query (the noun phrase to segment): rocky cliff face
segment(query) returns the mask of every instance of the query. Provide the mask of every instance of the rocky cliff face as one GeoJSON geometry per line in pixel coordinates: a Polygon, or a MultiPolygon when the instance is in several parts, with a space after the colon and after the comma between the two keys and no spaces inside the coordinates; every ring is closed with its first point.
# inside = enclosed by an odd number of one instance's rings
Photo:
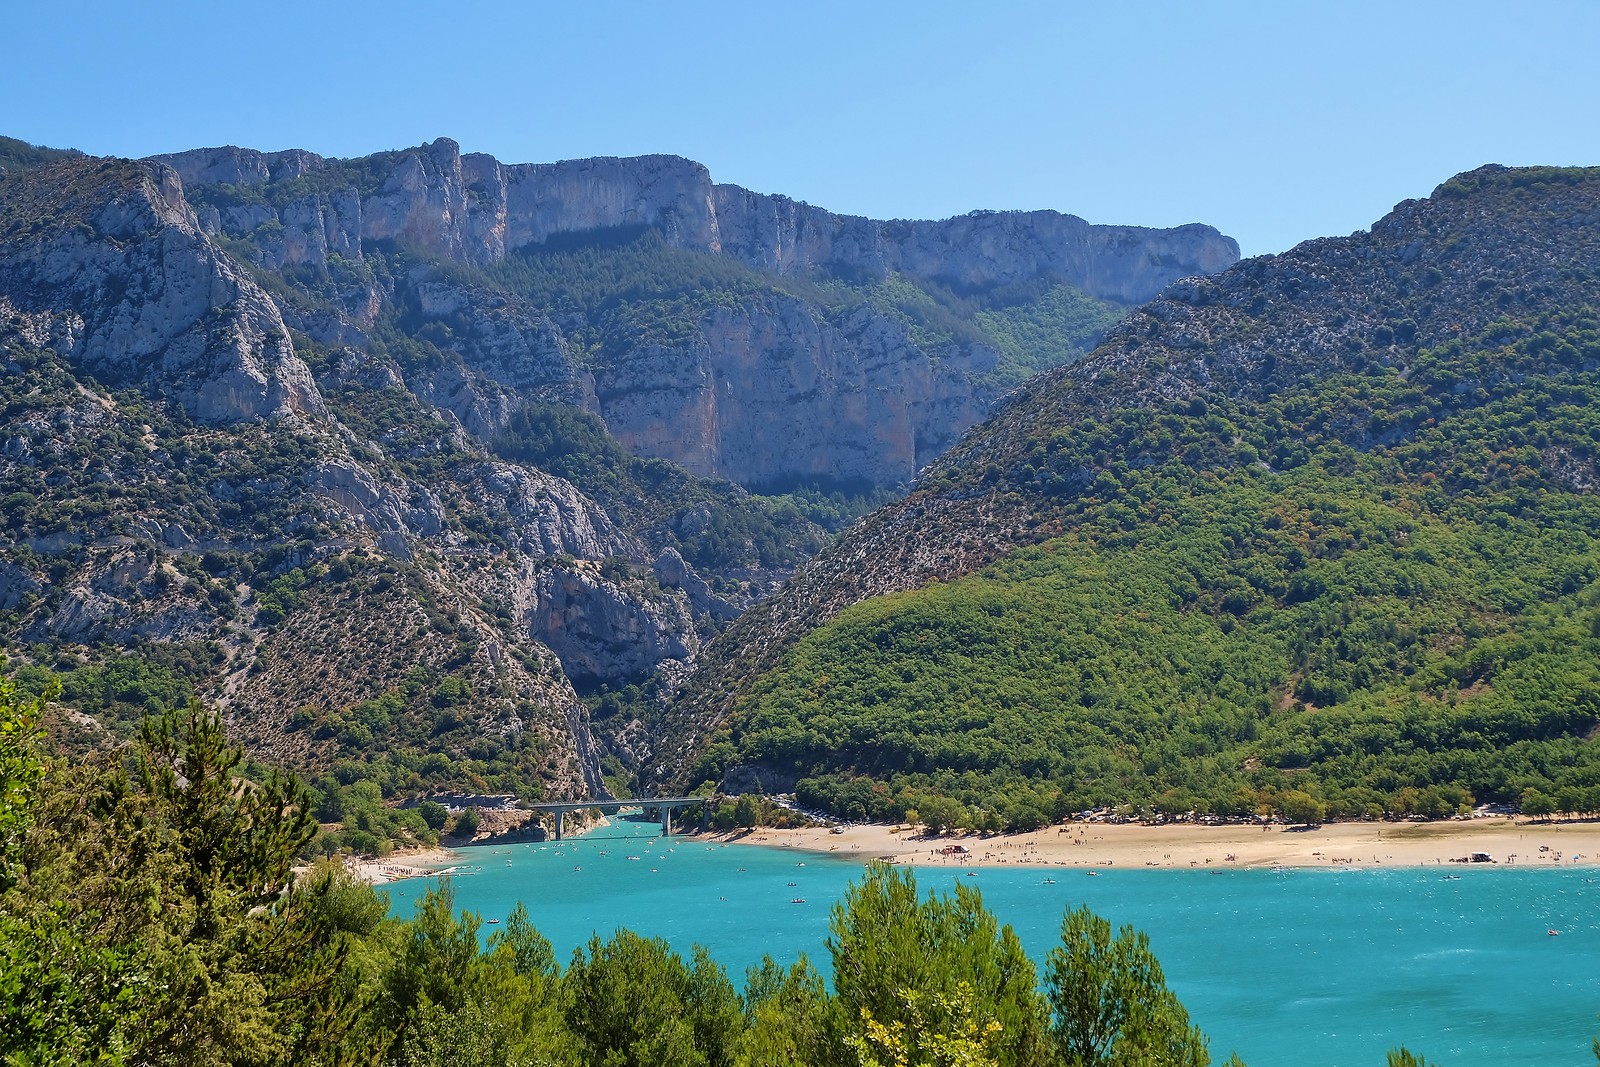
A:
{"type": "Polygon", "coordinates": [[[50,168],[48,181],[7,181],[0,199],[0,309],[8,321],[0,330],[31,345],[58,351],[111,383],[159,384],[179,399],[194,418],[217,423],[324,413],[309,371],[295,353],[275,303],[201,233],[174,172],[160,165],[86,159],[66,161],[50,168]]]}
{"type": "MultiPolygon", "coordinates": [[[[908,497],[865,518],[795,575],[780,594],[756,607],[702,652],[670,719],[674,735],[692,745],[726,721],[740,695],[804,635],[860,601],[972,573],[1013,550],[1059,536],[1107,467],[1155,462],[1100,447],[1095,462],[1052,460],[1059,436],[1077,427],[1106,426],[1128,412],[1154,410],[1204,414],[1207,402],[1250,405],[1326,377],[1395,371],[1405,377],[1425,361],[1539,339],[1533,347],[1565,353],[1550,363],[1562,372],[1592,371],[1600,357],[1587,317],[1597,298],[1589,265],[1600,250],[1600,170],[1512,169],[1491,166],[1451,179],[1426,200],[1403,202],[1366,233],[1307,242],[1284,254],[1249,260],[1217,275],[1178,283],[1120,323],[1087,359],[1033,379],[1009,397],[1001,411],[963,437],[928,470],[908,497]]],[[[1368,452],[1400,447],[1427,434],[1436,421],[1367,410],[1356,402],[1320,427],[1315,442],[1368,452]]],[[[1432,369],[1438,414],[1486,402],[1521,373],[1500,369],[1495,356],[1478,360],[1471,373],[1432,369]]],[[[1530,461],[1567,491],[1588,493],[1600,482],[1591,463],[1549,446],[1530,461]]],[[[1548,436],[1545,427],[1530,427],[1529,440],[1548,436]]],[[[1356,376],[1348,389],[1358,397],[1363,387],[1356,376]]],[[[1468,452],[1481,464],[1487,448],[1468,452]]]]}
{"type": "MultiPolygon", "coordinates": [[[[259,753],[314,769],[373,751],[430,752],[537,776],[555,796],[599,789],[599,755],[578,690],[683,673],[706,639],[779,583],[826,535],[795,503],[764,503],[732,485],[898,486],[936,458],[1030,365],[992,324],[1026,320],[1035,295],[1073,289],[1090,323],[1044,329],[1059,363],[1127,301],[1235,256],[1230,241],[1201,226],[1171,232],[1097,227],[1054,213],[979,215],[937,223],[877,223],[719,185],[698,164],[668,156],[509,166],[446,142],[355,160],[224,148],[135,161],[45,156],[0,177],[0,490],[11,540],[0,552],[0,639],[93,666],[115,648],[154,654],[220,707],[259,753]]],[[[653,743],[620,718],[607,727],[614,752],[647,753],[653,743]]]]}
{"type": "MultiPolygon", "coordinates": [[[[472,369],[519,393],[579,404],[598,414],[630,450],[753,487],[810,482],[875,486],[901,485],[985,413],[1016,377],[994,373],[1001,352],[983,335],[929,338],[879,300],[845,313],[783,287],[783,278],[835,279],[857,288],[900,278],[955,294],[990,293],[1011,286],[1068,286],[1119,308],[1147,299],[1180,276],[1221,270],[1238,258],[1235,242],[1202,225],[1163,230],[1090,224],[1055,212],[984,212],[938,222],[877,222],[712,182],[704,167],[671,155],[508,166],[442,139],[421,148],[350,161],[328,160],[302,152],[266,154],[234,148],[200,150],[158,158],[181,177],[209,231],[252,244],[261,267],[284,272],[335,270],[373,248],[402,248],[491,271],[511,258],[647,230],[673,248],[741,263],[777,287],[762,299],[722,300],[677,312],[695,318],[687,338],[621,340],[594,315],[618,316],[616,306],[595,311],[583,322],[517,296],[514,281],[476,286],[415,269],[387,289],[350,285],[332,294],[343,321],[312,309],[285,309],[291,325],[322,341],[360,344],[386,299],[420,320],[449,324],[450,345],[472,369]],[[568,335],[590,327],[612,336],[599,352],[575,352],[568,335]]],[[[498,426],[492,403],[466,395],[448,405],[480,436],[498,426]]],[[[1046,362],[1072,358],[1069,339],[1046,362]]]]}
{"type": "MultiPolygon", "coordinates": [[[[362,240],[395,240],[482,265],[561,236],[632,227],[657,229],[680,248],[731,256],[755,268],[785,274],[819,270],[862,279],[899,272],[966,290],[1045,277],[1071,285],[1099,298],[1126,304],[1141,303],[1181,276],[1215,273],[1238,260],[1237,243],[1204,224],[1168,229],[1096,225],[1052,211],[981,212],[941,221],[887,222],[841,215],[791,199],[713,183],[706,167],[667,155],[508,165],[481,154],[462,155],[456,143],[443,137],[424,147],[354,162],[382,177],[368,193],[355,186],[296,199],[274,213],[239,210],[207,214],[209,225],[243,237],[274,217],[284,226],[281,261],[300,262],[320,249],[346,252],[362,240]]],[[[296,151],[267,154],[229,146],[154,157],[178,172],[186,186],[263,186],[315,175],[333,179],[350,164],[296,151]]]]}
{"type": "Polygon", "coordinates": [[[754,193],[735,186],[715,186],[721,250],[757,267],[785,273],[822,269],[854,277],[878,277],[897,272],[967,291],[1016,283],[1042,277],[1065,283],[1099,298],[1125,304],[1143,303],[1179,276],[1216,273],[1238,260],[1237,243],[1208,226],[1192,225],[1166,230],[1139,227],[1092,225],[1079,218],[1050,211],[1016,212],[981,211],[941,221],[880,221],[839,215],[788,198],[754,193]]]}
{"type": "Polygon", "coordinates": [[[678,346],[645,345],[596,375],[596,403],[613,435],[634,453],[668,458],[697,474],[753,485],[778,483],[893,484],[908,481],[983,415],[991,395],[970,385],[969,379],[993,371],[997,354],[981,344],[950,346],[936,358],[913,343],[902,325],[862,307],[832,322],[799,300],[781,296],[708,311],[698,336],[678,346]]]}

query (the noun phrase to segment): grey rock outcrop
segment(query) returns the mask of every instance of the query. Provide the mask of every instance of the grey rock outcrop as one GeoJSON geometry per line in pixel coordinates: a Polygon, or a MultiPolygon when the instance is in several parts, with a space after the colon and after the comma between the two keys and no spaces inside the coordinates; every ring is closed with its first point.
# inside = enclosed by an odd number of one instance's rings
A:
{"type": "Polygon", "coordinates": [[[982,417],[996,393],[975,383],[974,377],[993,370],[997,353],[980,345],[952,346],[933,354],[911,343],[904,327],[867,307],[857,307],[832,322],[801,300],[774,295],[707,312],[699,337],[679,347],[645,346],[596,373],[596,401],[610,431],[634,453],[668,458],[698,475],[725,478],[747,485],[819,481],[840,484],[893,484],[908,480],[982,417]]]}
{"type": "Polygon", "coordinates": [[[431,335],[462,362],[409,376],[408,385],[482,441],[490,438],[523,402],[571,403],[601,416],[613,434],[637,455],[670,459],[699,475],[725,477],[752,488],[810,482],[883,487],[904,484],[987,413],[1013,377],[990,377],[1000,353],[977,342],[914,343],[904,323],[869,306],[845,312],[779,290],[785,275],[864,283],[899,275],[964,293],[1017,284],[1069,286],[1121,306],[1146,300],[1182,276],[1220,271],[1238,259],[1237,245],[1208,226],[1167,229],[1096,225],[1054,211],[980,212],[940,221],[876,221],[714,182],[701,164],[667,155],[508,165],[442,138],[424,146],[355,160],[324,159],[304,152],[259,153],[237,148],[206,149],[156,158],[180,176],[206,227],[252,244],[260,267],[331,271],[339,316],[297,304],[284,307],[290,324],[324,344],[363,346],[386,300],[407,323],[436,324],[431,335]],[[635,235],[650,230],[676,248],[736,260],[774,279],[763,295],[698,309],[691,335],[663,340],[627,322],[598,323],[581,312],[532,306],[502,290],[417,266],[383,290],[344,268],[369,248],[402,248],[487,269],[522,250],[635,235]]]}
{"type": "MultiPolygon", "coordinates": [[[[653,228],[678,247],[734,257],[756,268],[786,274],[822,269],[857,278],[878,278],[897,271],[964,289],[1046,277],[1116,303],[1141,303],[1181,276],[1215,273],[1238,260],[1237,243],[1208,226],[1193,224],[1170,229],[1090,224],[1077,217],[1047,210],[974,213],[940,221],[881,221],[835,213],[791,199],[713,183],[705,166],[676,156],[605,157],[544,164],[503,164],[484,154],[461,154],[455,141],[441,138],[427,145],[366,160],[390,165],[379,187],[358,196],[353,172],[350,188],[293,203],[279,212],[258,204],[219,212],[215,223],[232,236],[246,236],[270,221],[281,222],[284,236],[272,238],[273,258],[286,262],[315,261],[319,244],[347,255],[361,240],[401,242],[476,264],[496,263],[510,252],[566,235],[622,228],[653,228]]],[[[229,146],[153,157],[175,169],[187,186],[230,185],[255,186],[345,165],[303,152],[261,153],[229,146]]]]}
{"type": "Polygon", "coordinates": [[[545,569],[532,581],[532,602],[524,620],[530,634],[557,654],[567,675],[579,682],[640,680],[666,660],[687,660],[699,646],[693,622],[683,598],[647,595],[642,591],[604,579],[593,567],[577,566],[545,569]]]}
{"type": "Polygon", "coordinates": [[[133,643],[144,640],[167,641],[193,640],[208,635],[213,619],[206,605],[181,590],[164,561],[153,560],[139,546],[109,543],[87,547],[84,562],[71,579],[57,607],[49,616],[38,619],[27,635],[33,640],[106,641],[133,643]]]}
{"type": "Polygon", "coordinates": [[[223,184],[241,186],[257,185],[272,180],[289,180],[322,169],[327,163],[322,157],[302,150],[290,150],[272,153],[234,147],[198,149],[155,157],[175,170],[186,184],[223,184]]]}
{"type": "Polygon", "coordinates": [[[309,370],[295,351],[275,302],[202,234],[175,172],[161,165],[84,158],[29,172],[0,188],[0,312],[0,334],[10,330],[64,354],[109,383],[150,385],[158,382],[202,422],[225,423],[298,414],[320,417],[326,412],[309,370]]]}
{"type": "Polygon", "coordinates": [[[739,607],[715,595],[708,583],[689,567],[677,550],[669,547],[663,550],[652,563],[652,575],[661,587],[668,590],[682,590],[687,597],[692,611],[697,615],[708,615],[719,621],[731,620],[739,615],[739,607]]]}
{"type": "Polygon", "coordinates": [[[644,549],[636,539],[620,531],[608,515],[567,481],[541,471],[507,464],[494,464],[487,467],[479,483],[484,499],[504,509],[511,517],[513,528],[518,532],[521,550],[533,557],[567,555],[586,561],[597,561],[612,557],[643,559],[644,549]]]}
{"type": "Polygon", "coordinates": [[[1077,217],[1052,211],[980,211],[940,221],[876,221],[860,217],[838,215],[785,197],[757,194],[733,185],[715,186],[722,251],[757,267],[787,273],[823,268],[848,276],[881,277],[895,271],[941,283],[960,291],[1009,284],[1041,277],[1073,286],[1099,298],[1126,304],[1143,302],[1180,277],[1221,271],[1239,259],[1238,244],[1210,227],[1197,224],[1168,229],[1090,224],[1077,217]]]}
{"type": "Polygon", "coordinates": [[[35,597],[43,590],[41,584],[32,578],[25,569],[7,562],[0,562],[0,611],[13,611],[20,607],[26,598],[35,597]]]}

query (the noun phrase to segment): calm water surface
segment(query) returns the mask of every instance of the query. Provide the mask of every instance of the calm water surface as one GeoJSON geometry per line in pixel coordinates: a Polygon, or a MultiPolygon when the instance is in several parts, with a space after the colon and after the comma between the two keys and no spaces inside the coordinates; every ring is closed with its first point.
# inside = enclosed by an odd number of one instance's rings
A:
{"type": "MultiPolygon", "coordinates": [[[[1130,923],[1147,932],[1173,988],[1210,1039],[1215,1061],[1236,1050],[1251,1067],[1383,1064],[1386,1050],[1402,1043],[1445,1067],[1595,1067],[1589,1045],[1600,1009],[1600,874],[1592,869],[1459,868],[1455,881],[1438,869],[1201,870],[1086,870],[1019,866],[965,870],[917,869],[922,892],[963,883],[980,887],[986,905],[1015,930],[1037,961],[1057,942],[1063,910],[1084,903],[1116,924],[1130,923]]],[[[694,943],[704,944],[740,986],[743,969],[767,952],[786,964],[805,951],[826,974],[828,909],[860,874],[863,858],[820,856],[780,848],[728,847],[657,836],[655,824],[620,822],[584,837],[556,843],[480,847],[461,851],[478,872],[454,879],[458,907],[500,919],[522,900],[563,961],[576,946],[621,927],[664,938],[684,953],[694,943]]],[[[389,886],[396,913],[410,915],[428,880],[389,886]]]]}

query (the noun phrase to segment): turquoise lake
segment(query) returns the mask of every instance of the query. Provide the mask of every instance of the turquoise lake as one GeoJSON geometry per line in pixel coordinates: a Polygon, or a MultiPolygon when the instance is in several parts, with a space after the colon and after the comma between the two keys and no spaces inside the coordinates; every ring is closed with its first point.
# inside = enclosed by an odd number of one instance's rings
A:
{"type": "MultiPolygon", "coordinates": [[[[921,891],[973,884],[1002,922],[1011,924],[1037,961],[1057,942],[1063,910],[1084,903],[1117,924],[1130,923],[1148,933],[1171,986],[1209,1037],[1216,1062],[1236,1050],[1250,1067],[1383,1064],[1387,1049],[1403,1044],[1443,1067],[1595,1067],[1589,1041],[1600,1025],[1600,873],[1592,869],[1462,869],[1456,881],[1430,869],[1195,870],[1103,870],[1094,878],[1081,869],[1014,866],[963,871],[917,869],[921,891]]],[[[563,961],[595,932],[607,937],[618,926],[665,939],[680,951],[704,944],[741,988],[744,968],[767,953],[786,963],[805,951],[826,974],[828,910],[861,870],[861,862],[776,848],[712,845],[689,838],[663,839],[654,824],[625,822],[562,842],[462,849],[463,862],[479,869],[453,880],[458,905],[487,919],[504,917],[520,899],[563,961]]],[[[408,916],[430,880],[415,880],[387,886],[396,913],[408,916]]]]}

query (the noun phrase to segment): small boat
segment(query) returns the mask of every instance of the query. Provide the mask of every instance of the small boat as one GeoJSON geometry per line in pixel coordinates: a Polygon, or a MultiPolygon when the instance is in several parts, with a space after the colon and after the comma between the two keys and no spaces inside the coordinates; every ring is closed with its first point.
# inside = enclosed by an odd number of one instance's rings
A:
{"type": "Polygon", "coordinates": [[[1550,929],[1546,931],[1548,936],[1559,936],[1559,931],[1555,929],[1550,929]]]}
{"type": "Polygon", "coordinates": [[[1040,884],[1051,885],[1056,884],[1056,880],[1053,878],[1047,878],[1040,884]]]}
{"type": "Polygon", "coordinates": [[[796,897],[791,900],[791,904],[802,904],[806,902],[805,898],[801,897],[796,897]]]}
{"type": "Polygon", "coordinates": [[[970,878],[974,878],[978,876],[977,871],[968,871],[966,875],[970,878]]]}
{"type": "Polygon", "coordinates": [[[793,887],[797,886],[797,882],[788,882],[787,885],[789,887],[793,887]]]}
{"type": "Polygon", "coordinates": [[[1094,877],[1099,877],[1099,872],[1095,871],[1084,872],[1089,876],[1094,877]]]}
{"type": "Polygon", "coordinates": [[[494,918],[486,920],[487,924],[499,924],[501,920],[494,918]]]}

